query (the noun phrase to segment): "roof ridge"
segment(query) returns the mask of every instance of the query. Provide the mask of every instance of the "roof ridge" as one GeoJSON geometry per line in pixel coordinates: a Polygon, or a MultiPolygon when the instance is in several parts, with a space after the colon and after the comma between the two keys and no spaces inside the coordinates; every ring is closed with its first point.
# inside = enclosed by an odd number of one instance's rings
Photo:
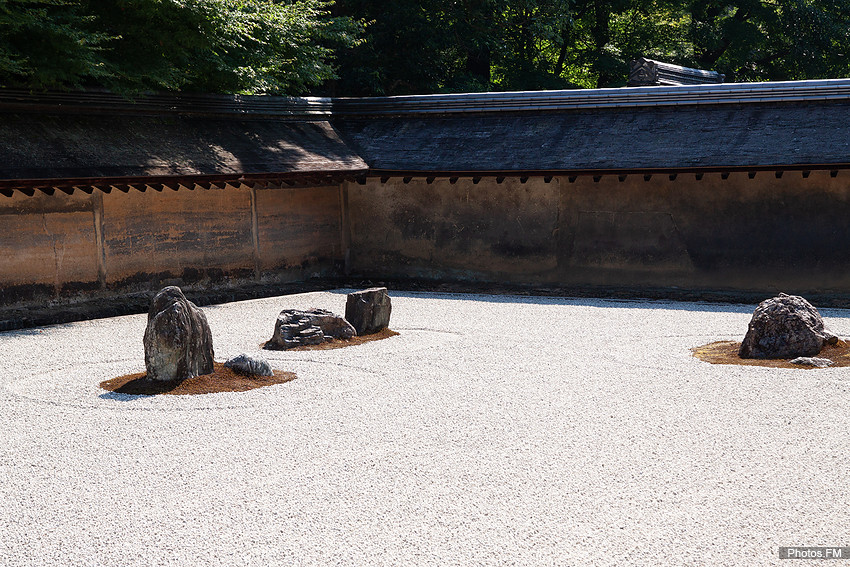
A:
{"type": "Polygon", "coordinates": [[[816,80],[751,83],[735,83],[617,88],[439,94],[352,98],[306,97],[287,97],[268,95],[228,95],[181,93],[146,94],[131,98],[103,91],[55,92],[35,92],[12,89],[0,89],[0,109],[7,110],[149,114],[230,115],[303,119],[324,119],[359,115],[480,113],[486,112],[561,111],[565,110],[690,105],[707,105],[850,100],[850,78],[816,80]]]}

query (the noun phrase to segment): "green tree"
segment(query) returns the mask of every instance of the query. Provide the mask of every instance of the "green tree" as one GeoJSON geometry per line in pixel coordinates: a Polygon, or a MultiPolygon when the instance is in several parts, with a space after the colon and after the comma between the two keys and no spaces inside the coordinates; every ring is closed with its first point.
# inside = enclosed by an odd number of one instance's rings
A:
{"type": "Polygon", "coordinates": [[[366,25],[362,43],[339,54],[339,80],[334,83],[332,93],[346,96],[397,95],[437,92],[453,75],[451,30],[444,25],[443,0],[336,0],[334,15],[364,21],[366,25]]]}
{"type": "Polygon", "coordinates": [[[5,20],[0,20],[0,55],[4,56],[0,77],[4,84],[37,88],[55,88],[83,86],[104,86],[117,91],[174,90],[221,92],[301,94],[335,76],[332,64],[333,49],[356,43],[358,27],[350,18],[329,18],[328,2],[321,0],[274,1],[270,0],[0,0],[5,20]],[[32,38],[42,38],[46,28],[50,42],[32,42],[32,38]]]}
{"type": "Polygon", "coordinates": [[[727,80],[743,81],[800,79],[845,76],[849,70],[846,56],[850,43],[850,3],[844,0],[738,0],[728,2],[693,0],[686,6],[691,18],[687,39],[693,47],[692,61],[697,66],[704,68],[716,68],[727,74],[727,80]]]}
{"type": "Polygon", "coordinates": [[[390,3],[380,0],[338,0],[335,14],[364,19],[368,22],[363,44],[340,55],[341,70],[335,93],[348,95],[402,94],[524,88],[558,88],[570,85],[557,71],[552,51],[560,48],[563,30],[570,19],[569,0],[396,0],[390,3]]]}
{"type": "Polygon", "coordinates": [[[110,71],[102,58],[102,46],[112,38],[106,33],[91,30],[92,17],[86,14],[77,0],[0,0],[0,84],[26,87],[38,89],[59,88],[78,84],[84,79],[95,80],[104,79],[110,76],[110,71]]]}

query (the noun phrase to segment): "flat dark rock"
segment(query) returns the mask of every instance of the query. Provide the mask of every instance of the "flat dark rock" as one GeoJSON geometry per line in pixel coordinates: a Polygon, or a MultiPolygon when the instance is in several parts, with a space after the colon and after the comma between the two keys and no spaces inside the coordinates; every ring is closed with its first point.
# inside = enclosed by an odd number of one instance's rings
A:
{"type": "Polygon", "coordinates": [[[229,359],[224,363],[224,367],[228,368],[239,374],[247,376],[273,376],[273,371],[269,363],[266,359],[259,356],[253,356],[243,353],[229,359]]]}
{"type": "Polygon", "coordinates": [[[311,308],[307,310],[288,309],[282,311],[277,318],[273,335],[266,345],[269,349],[285,349],[308,345],[314,345],[335,339],[347,339],[357,335],[354,327],[344,318],[324,309],[311,308]]]}
{"type": "Polygon", "coordinates": [[[798,357],[789,361],[791,362],[789,363],[804,366],[809,366],[819,368],[825,368],[833,365],[835,363],[831,360],[826,358],[814,357],[798,357]]]}

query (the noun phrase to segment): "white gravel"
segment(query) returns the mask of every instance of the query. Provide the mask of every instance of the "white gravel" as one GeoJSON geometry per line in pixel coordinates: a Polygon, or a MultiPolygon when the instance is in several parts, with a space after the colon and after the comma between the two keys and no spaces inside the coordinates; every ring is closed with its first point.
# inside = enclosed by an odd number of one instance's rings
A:
{"type": "MultiPolygon", "coordinates": [[[[754,306],[406,293],[392,292],[394,338],[335,351],[263,352],[275,368],[298,373],[294,382],[248,392],[190,396],[133,397],[104,393],[99,381],[143,369],[143,315],[0,333],[0,565],[19,565],[779,565],[778,546],[850,546],[848,453],[850,449],[850,369],[781,369],[712,365],[694,359],[689,349],[715,340],[741,339],[754,306]]],[[[217,361],[244,351],[258,353],[281,309],[316,306],[344,312],[345,290],[248,301],[204,308],[213,331],[217,361]]],[[[823,310],[829,328],[841,336],[850,335],[850,311],[823,310]]]]}

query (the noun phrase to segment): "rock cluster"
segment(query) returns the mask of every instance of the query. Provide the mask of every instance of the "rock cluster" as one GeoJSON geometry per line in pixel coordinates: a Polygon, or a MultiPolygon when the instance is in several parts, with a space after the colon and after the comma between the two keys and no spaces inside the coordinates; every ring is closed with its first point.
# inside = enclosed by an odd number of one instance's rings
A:
{"type": "Polygon", "coordinates": [[[364,335],[376,333],[388,327],[392,308],[391,301],[386,288],[372,288],[348,294],[346,303],[345,318],[355,329],[358,335],[364,335]]]}
{"type": "Polygon", "coordinates": [[[288,309],[281,311],[276,321],[273,336],[267,344],[268,347],[282,349],[294,348],[299,346],[320,344],[333,339],[347,339],[357,335],[354,327],[345,319],[329,311],[322,309],[311,308],[307,310],[288,309]]]}
{"type": "Polygon", "coordinates": [[[143,339],[148,380],[175,381],[211,373],[213,369],[213,348],[212,335],[204,313],[194,304],[187,300],[179,287],[169,286],[161,290],[153,299],[148,315],[148,320],[143,339]]]}
{"type": "Polygon", "coordinates": [[[242,353],[227,360],[224,364],[225,367],[230,369],[239,374],[250,376],[273,376],[274,374],[269,362],[264,358],[257,356],[252,356],[242,353]]]}
{"type": "Polygon", "coordinates": [[[757,358],[761,359],[778,358],[810,357],[819,354],[825,344],[836,344],[837,337],[825,329],[822,317],[814,307],[802,297],[781,293],[776,297],[765,300],[758,305],[748,326],[748,330],[739,350],[739,357],[744,358],[757,358]]]}

